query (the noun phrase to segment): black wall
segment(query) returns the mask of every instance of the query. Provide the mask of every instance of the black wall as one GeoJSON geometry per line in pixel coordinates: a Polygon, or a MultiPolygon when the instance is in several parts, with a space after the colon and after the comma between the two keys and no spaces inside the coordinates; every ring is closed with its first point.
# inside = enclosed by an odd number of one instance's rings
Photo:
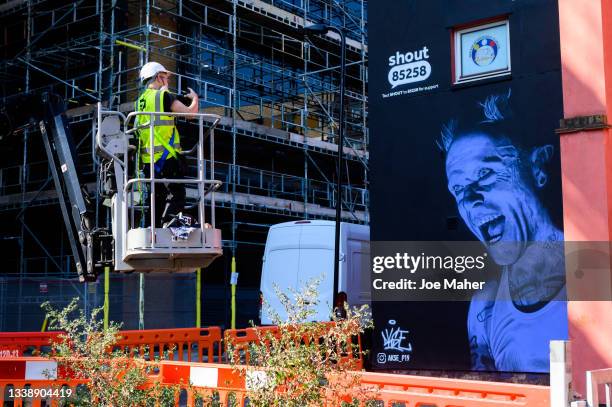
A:
{"type": "MultiPolygon", "coordinates": [[[[455,118],[460,125],[478,120],[479,103],[492,94],[506,95],[510,91],[512,118],[506,125],[505,131],[516,143],[526,147],[547,144],[554,145],[549,184],[541,191],[541,197],[557,227],[562,228],[562,206],[558,139],[554,132],[562,115],[562,94],[557,2],[553,0],[430,0],[378,0],[369,4],[369,88],[371,139],[371,235],[373,241],[458,241],[475,239],[459,216],[455,200],[448,191],[444,154],[436,145],[443,125],[455,118]],[[455,27],[505,15],[509,17],[512,71],[510,76],[482,80],[453,86],[451,61],[452,33],[455,27]],[[417,50],[428,47],[432,72],[425,81],[392,88],[386,78],[390,68],[388,58],[396,53],[417,50]],[[382,97],[396,91],[438,85],[432,89],[403,95],[382,97]]],[[[381,369],[470,369],[470,356],[466,320],[469,302],[437,303],[406,302],[402,303],[379,302],[372,305],[376,326],[374,334],[374,367],[381,369]],[[407,338],[413,348],[410,363],[376,365],[376,354],[382,348],[381,333],[391,318],[408,331],[407,338]]]]}

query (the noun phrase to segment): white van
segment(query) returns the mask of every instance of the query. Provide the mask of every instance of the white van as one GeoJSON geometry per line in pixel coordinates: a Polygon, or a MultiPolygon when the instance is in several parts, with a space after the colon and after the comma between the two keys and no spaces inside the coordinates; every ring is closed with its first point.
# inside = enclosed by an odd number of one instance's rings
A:
{"type": "MultiPolygon", "coordinates": [[[[260,288],[263,301],[283,317],[287,317],[274,289],[275,283],[283,293],[288,293],[288,287],[298,290],[314,277],[321,280],[319,287],[319,301],[315,321],[329,321],[333,298],[334,249],[335,222],[320,220],[300,220],[271,226],[268,233],[264,255],[260,288]]],[[[351,306],[371,303],[369,264],[370,246],[370,230],[368,226],[346,223],[341,223],[340,238],[339,298],[346,298],[351,306]]],[[[273,324],[265,310],[259,314],[261,325],[273,324]]]]}

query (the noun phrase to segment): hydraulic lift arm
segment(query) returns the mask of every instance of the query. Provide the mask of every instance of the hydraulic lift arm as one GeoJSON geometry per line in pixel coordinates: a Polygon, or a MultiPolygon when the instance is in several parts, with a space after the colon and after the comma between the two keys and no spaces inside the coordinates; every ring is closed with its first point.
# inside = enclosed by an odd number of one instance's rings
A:
{"type": "Polygon", "coordinates": [[[20,95],[7,99],[1,109],[5,119],[0,125],[0,132],[4,134],[12,132],[19,128],[35,125],[39,127],[57,194],[71,250],[75,261],[77,273],[81,281],[95,281],[102,268],[112,264],[112,235],[104,228],[96,228],[89,209],[87,191],[81,186],[75,164],[76,154],[65,112],[65,105],[61,97],[50,93],[20,95]]]}

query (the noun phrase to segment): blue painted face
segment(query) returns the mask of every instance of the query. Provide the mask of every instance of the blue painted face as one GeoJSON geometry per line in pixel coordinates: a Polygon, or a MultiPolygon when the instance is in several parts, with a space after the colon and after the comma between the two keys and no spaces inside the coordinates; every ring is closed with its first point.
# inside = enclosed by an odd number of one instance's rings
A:
{"type": "Polygon", "coordinates": [[[459,136],[453,142],[448,151],[446,162],[446,169],[449,190],[456,200],[460,215],[470,230],[487,248],[496,263],[500,265],[512,265],[520,258],[526,247],[526,242],[541,239],[543,234],[552,227],[549,216],[535,192],[532,164],[507,138],[496,138],[484,133],[475,132],[459,136]]]}

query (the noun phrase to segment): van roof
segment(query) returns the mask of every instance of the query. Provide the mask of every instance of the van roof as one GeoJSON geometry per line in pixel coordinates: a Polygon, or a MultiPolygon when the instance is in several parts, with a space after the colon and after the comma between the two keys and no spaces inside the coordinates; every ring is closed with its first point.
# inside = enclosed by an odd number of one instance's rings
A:
{"type": "MultiPolygon", "coordinates": [[[[331,220],[299,220],[297,221],[284,222],[270,226],[270,230],[274,229],[292,227],[309,225],[307,226],[322,226],[335,227],[335,221],[331,220]]],[[[365,225],[352,223],[348,222],[342,222],[342,229],[349,228],[352,230],[367,230],[367,233],[369,233],[369,225],[365,225]]]]}
{"type": "Polygon", "coordinates": [[[324,220],[299,220],[297,221],[293,221],[280,223],[271,226],[271,228],[277,228],[297,226],[303,225],[307,224],[315,226],[334,226],[336,221],[324,220]]]}

